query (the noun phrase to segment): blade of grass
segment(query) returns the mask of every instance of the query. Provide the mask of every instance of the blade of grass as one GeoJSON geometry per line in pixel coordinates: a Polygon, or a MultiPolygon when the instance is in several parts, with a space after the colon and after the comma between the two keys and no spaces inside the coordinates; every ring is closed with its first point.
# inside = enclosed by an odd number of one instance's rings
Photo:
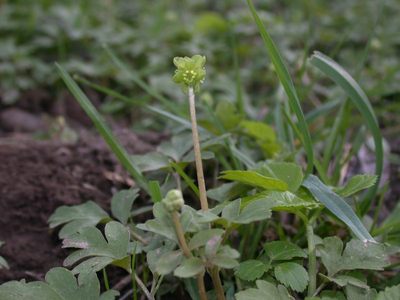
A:
{"type": "Polygon", "coordinates": [[[341,66],[331,59],[319,52],[315,52],[310,59],[311,64],[316,67],[338,84],[347,94],[354,105],[360,112],[365,120],[366,123],[373,136],[375,147],[375,173],[378,177],[376,185],[370,188],[366,196],[363,200],[360,206],[361,210],[361,215],[363,215],[368,211],[377,192],[381,175],[383,171],[383,149],[382,138],[377,119],[374,113],[370,103],[365,93],[353,78],[341,66]]]}
{"type": "Polygon", "coordinates": [[[121,163],[132,176],[139,186],[146,191],[148,191],[148,186],[146,178],[142,174],[139,169],[130,158],[126,151],[118,141],[102,117],[87,97],[63,67],[56,63],[56,66],[59,74],[70,91],[83,109],[90,118],[101,135],[121,163]]]}
{"type": "Polygon", "coordinates": [[[374,241],[374,240],[368,231],[349,205],[338,195],[331,190],[331,189],[321,182],[319,178],[313,175],[309,175],[303,183],[303,186],[307,188],[315,198],[326,206],[334,215],[345,223],[353,232],[358,238],[364,241],[374,241]]]}
{"type": "Polygon", "coordinates": [[[298,120],[300,130],[302,135],[299,137],[303,144],[307,157],[307,163],[306,174],[312,173],[313,167],[313,163],[314,157],[312,141],[301,107],[299,99],[295,88],[288,71],[279,52],[272,39],[258,15],[254,6],[251,0],[247,0],[247,3],[261,35],[270,58],[274,66],[279,79],[288,97],[289,103],[298,120]]]}
{"type": "Polygon", "coordinates": [[[243,94],[242,87],[242,82],[240,74],[240,70],[239,65],[237,49],[237,43],[235,34],[233,26],[235,26],[231,23],[229,23],[230,27],[231,47],[232,48],[233,62],[235,79],[236,93],[236,98],[237,106],[238,110],[241,115],[245,115],[245,110],[243,94]]]}
{"type": "Polygon", "coordinates": [[[103,45],[103,47],[110,58],[116,66],[132,79],[133,83],[134,82],[148,94],[160,101],[166,108],[171,111],[178,115],[183,115],[182,111],[179,108],[179,106],[175,105],[175,102],[166,98],[149,85],[139,77],[136,73],[129,69],[126,63],[123,63],[121,59],[117,57],[117,56],[107,45],[103,45]]]}
{"type": "Polygon", "coordinates": [[[193,180],[188,176],[178,163],[171,162],[171,165],[178,174],[183,178],[185,182],[192,190],[196,195],[198,198],[199,196],[199,191],[198,187],[194,184],[193,180]]]}

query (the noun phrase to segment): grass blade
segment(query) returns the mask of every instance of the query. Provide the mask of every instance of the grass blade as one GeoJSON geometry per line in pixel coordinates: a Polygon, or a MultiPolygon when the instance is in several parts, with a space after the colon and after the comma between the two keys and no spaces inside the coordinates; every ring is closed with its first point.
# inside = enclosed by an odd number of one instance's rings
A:
{"type": "Polygon", "coordinates": [[[101,135],[116,156],[120,162],[131,175],[140,187],[148,192],[148,186],[146,178],[142,174],[139,169],[135,165],[125,150],[115,137],[110,129],[106,124],[104,120],[90,101],[76,83],[62,66],[56,63],[56,66],[59,74],[70,91],[78,102],[82,108],[90,118],[101,135]]]}
{"type": "Polygon", "coordinates": [[[361,214],[364,215],[369,209],[378,189],[379,183],[383,170],[383,150],[382,137],[377,120],[370,103],[365,93],[357,83],[341,66],[331,59],[319,52],[315,52],[310,59],[311,64],[315,66],[340,86],[347,94],[354,105],[360,112],[373,136],[375,147],[375,173],[378,177],[377,182],[368,192],[361,204],[361,214]]]}
{"type": "Polygon", "coordinates": [[[133,81],[149,95],[160,101],[164,106],[174,113],[182,116],[182,112],[177,105],[173,101],[168,99],[162,95],[144,81],[131,70],[127,66],[127,64],[123,63],[111,49],[105,44],[103,47],[108,55],[116,66],[121,70],[127,74],[133,81]]]}
{"type": "Polygon", "coordinates": [[[324,184],[314,175],[309,175],[303,183],[303,186],[307,188],[315,198],[326,206],[334,215],[345,223],[353,232],[359,239],[363,240],[374,241],[374,240],[350,206],[339,196],[324,184]]]}
{"type": "Polygon", "coordinates": [[[301,108],[299,99],[295,88],[289,73],[277,48],[258,15],[251,0],[247,0],[248,5],[261,35],[270,58],[274,66],[279,79],[288,97],[290,107],[296,115],[299,125],[300,130],[302,135],[299,137],[303,144],[307,157],[307,165],[306,174],[311,173],[313,169],[314,153],[311,138],[305,118],[301,108]]]}

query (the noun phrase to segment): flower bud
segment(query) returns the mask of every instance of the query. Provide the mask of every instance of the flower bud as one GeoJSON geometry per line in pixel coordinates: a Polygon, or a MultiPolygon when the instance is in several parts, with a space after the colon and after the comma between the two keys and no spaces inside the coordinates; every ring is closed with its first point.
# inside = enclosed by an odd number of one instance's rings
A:
{"type": "Polygon", "coordinates": [[[168,192],[166,196],[162,201],[162,202],[165,206],[169,212],[178,211],[180,211],[184,204],[184,200],[181,191],[176,189],[173,189],[168,192]]]}

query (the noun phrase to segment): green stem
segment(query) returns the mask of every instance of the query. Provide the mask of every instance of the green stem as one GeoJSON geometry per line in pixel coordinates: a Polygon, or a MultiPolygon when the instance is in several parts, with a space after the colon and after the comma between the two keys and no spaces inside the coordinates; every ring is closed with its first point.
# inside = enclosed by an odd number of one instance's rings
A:
{"type": "Polygon", "coordinates": [[[135,278],[134,274],[137,272],[135,272],[136,254],[136,248],[135,246],[134,253],[131,258],[131,278],[132,282],[133,296],[133,300],[138,300],[137,293],[137,287],[135,278]]]}
{"type": "Polygon", "coordinates": [[[108,291],[110,288],[108,278],[106,271],[106,270],[104,267],[102,270],[104,282],[105,288],[108,291]]]}
{"type": "Polygon", "coordinates": [[[201,209],[204,211],[208,210],[208,203],[206,193],[204,174],[203,169],[201,153],[199,136],[198,132],[196,115],[195,102],[195,96],[193,88],[190,86],[188,90],[189,94],[189,103],[191,120],[193,144],[195,157],[196,168],[198,184],[199,188],[200,198],[201,209]]]}
{"type": "Polygon", "coordinates": [[[213,283],[215,288],[216,294],[218,300],[225,300],[225,296],[224,291],[219,274],[219,269],[217,266],[213,266],[210,272],[210,273],[212,280],[213,283]]]}
{"type": "Polygon", "coordinates": [[[316,259],[316,250],[315,245],[313,227],[312,225],[309,221],[307,224],[307,230],[308,252],[308,273],[309,277],[308,296],[311,297],[315,293],[316,287],[317,264],[316,259]]]}
{"type": "MultiPolygon", "coordinates": [[[[185,256],[185,257],[189,258],[193,257],[193,256],[188,246],[185,238],[183,229],[180,220],[178,211],[174,211],[170,214],[172,215],[172,220],[174,225],[180,248],[185,256]]],[[[203,300],[207,300],[207,296],[204,283],[204,273],[201,274],[200,274],[196,277],[199,293],[200,299],[203,300]]]]}

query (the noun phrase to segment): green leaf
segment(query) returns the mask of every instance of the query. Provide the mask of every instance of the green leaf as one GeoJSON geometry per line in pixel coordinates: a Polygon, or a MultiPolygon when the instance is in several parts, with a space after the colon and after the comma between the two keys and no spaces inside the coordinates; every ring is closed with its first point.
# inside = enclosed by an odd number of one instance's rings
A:
{"type": "Polygon", "coordinates": [[[276,141],[276,137],[274,129],[270,126],[262,122],[252,121],[245,120],[245,121],[240,122],[239,126],[244,130],[244,133],[258,140],[274,142],[276,141]]]}
{"type": "Polygon", "coordinates": [[[207,197],[215,200],[219,202],[228,201],[238,198],[242,194],[249,189],[249,187],[243,184],[235,182],[231,182],[233,183],[226,183],[219,186],[219,187],[207,190],[207,197]]]}
{"type": "MultiPolygon", "coordinates": [[[[9,266],[6,260],[1,256],[0,257],[0,269],[6,268],[4,269],[9,269],[9,266]]],[[[0,241],[0,249],[4,244],[4,242],[2,241],[0,241]]]]}
{"type": "Polygon", "coordinates": [[[276,286],[269,282],[262,280],[257,280],[256,282],[257,288],[252,288],[239,292],[235,294],[236,300],[264,300],[268,299],[279,300],[294,300],[294,298],[290,296],[287,290],[284,286],[280,285],[276,286]]]}
{"type": "Polygon", "coordinates": [[[383,270],[384,267],[388,265],[386,250],[384,245],[373,242],[364,242],[354,239],[347,243],[345,250],[343,252],[343,242],[337,237],[328,237],[323,240],[323,246],[318,247],[321,257],[323,263],[328,272],[328,276],[333,276],[339,272],[345,270],[363,269],[376,270],[383,270]]]}
{"type": "Polygon", "coordinates": [[[248,171],[230,170],[228,171],[224,171],[222,176],[220,178],[228,180],[240,182],[249,185],[257,187],[268,190],[272,190],[285,191],[288,189],[288,185],[284,181],[270,177],[265,176],[257,172],[253,171],[248,171]]]}
{"type": "Polygon", "coordinates": [[[151,198],[153,202],[154,203],[161,202],[162,198],[162,195],[160,186],[158,181],[154,180],[150,181],[149,182],[149,191],[151,198]]]}
{"type": "Polygon", "coordinates": [[[130,156],[132,161],[134,161],[137,166],[142,172],[146,172],[158,170],[166,168],[169,166],[169,158],[163,154],[162,153],[154,152],[149,152],[149,153],[138,155],[132,155],[130,156]]]}
{"type": "Polygon", "coordinates": [[[238,199],[231,202],[223,208],[221,216],[225,219],[231,222],[234,222],[239,215],[240,211],[241,203],[241,199],[238,199]]]}
{"type": "Polygon", "coordinates": [[[4,258],[5,257],[0,256],[0,269],[9,269],[9,266],[7,262],[4,258]]]}
{"type": "Polygon", "coordinates": [[[293,163],[283,162],[272,162],[264,165],[261,169],[260,173],[266,176],[271,177],[278,179],[287,183],[289,191],[295,193],[299,188],[303,180],[303,173],[301,167],[293,163]]]}
{"type": "Polygon", "coordinates": [[[270,59],[273,64],[278,77],[288,97],[290,107],[294,112],[298,120],[300,131],[297,132],[304,146],[308,161],[307,168],[307,175],[313,170],[313,146],[307,124],[301,108],[300,101],[294,85],[280,53],[275,44],[258,15],[254,6],[251,0],[247,0],[248,5],[252,15],[257,25],[270,59]]]}
{"type": "Polygon", "coordinates": [[[326,74],[344,90],[352,102],[361,113],[367,124],[373,136],[375,147],[375,174],[378,176],[376,185],[371,189],[367,197],[362,203],[362,213],[365,214],[368,210],[371,204],[372,200],[376,194],[381,176],[383,171],[383,154],[384,156],[382,137],[377,119],[374,113],[368,98],[364,92],[354,79],[338,64],[330,58],[319,52],[315,52],[310,59],[310,63],[326,74]]]}
{"type": "Polygon", "coordinates": [[[361,280],[357,278],[351,276],[343,275],[338,275],[334,277],[324,276],[323,276],[320,274],[322,277],[327,279],[332,282],[333,282],[339,286],[340,287],[344,287],[350,284],[354,286],[366,289],[369,289],[369,286],[361,280]]]}
{"type": "Polygon", "coordinates": [[[217,254],[215,257],[213,257],[211,261],[213,265],[215,265],[221,268],[228,269],[232,269],[238,266],[239,264],[237,260],[226,256],[217,254]]]}
{"type": "Polygon", "coordinates": [[[135,200],[138,196],[139,189],[132,189],[130,190],[122,190],[115,194],[112,199],[111,202],[111,210],[114,217],[119,220],[122,224],[126,225],[131,213],[132,206],[135,200]]]}
{"type": "Polygon", "coordinates": [[[219,101],[215,110],[215,114],[218,119],[221,122],[225,129],[229,131],[235,128],[240,122],[242,118],[242,117],[236,110],[236,109],[235,105],[228,101],[219,101]]]}
{"type": "Polygon", "coordinates": [[[175,231],[170,214],[166,209],[165,205],[161,202],[158,202],[153,205],[153,214],[155,218],[147,221],[143,224],[138,224],[136,227],[141,230],[148,231],[158,234],[171,240],[177,243],[178,242],[175,231]]]}
{"type": "Polygon", "coordinates": [[[340,196],[343,197],[348,197],[362,190],[370,187],[376,184],[377,178],[377,176],[373,175],[366,174],[362,175],[357,175],[353,177],[347,182],[345,186],[339,188],[335,188],[334,191],[336,193],[340,196]]]}
{"type": "Polygon", "coordinates": [[[130,272],[130,265],[128,260],[122,266],[120,262],[127,258],[128,249],[130,237],[128,229],[120,223],[113,221],[106,224],[105,229],[105,239],[100,231],[94,227],[88,227],[84,228],[77,233],[63,240],[63,248],[76,248],[81,249],[74,252],[67,257],[64,262],[64,266],[70,266],[80,261],[80,262],[72,271],[75,273],[86,273],[94,271],[96,272],[100,270],[110,263],[114,263],[130,272]]]}
{"type": "Polygon", "coordinates": [[[334,215],[345,223],[353,232],[358,238],[364,241],[374,241],[374,240],[350,206],[339,196],[332,191],[325,185],[314,175],[309,175],[303,183],[303,186],[305,186],[317,200],[323,203],[334,215]]]}
{"type": "Polygon", "coordinates": [[[53,268],[47,273],[45,278],[46,282],[38,282],[40,281],[26,283],[24,280],[20,281],[10,281],[0,286],[0,299],[5,300],[42,300],[46,299],[57,300],[84,299],[89,299],[112,300],[119,295],[119,292],[112,290],[100,295],[100,284],[95,273],[90,273],[79,277],[78,282],[72,272],[63,268],[53,268]]]}
{"type": "Polygon", "coordinates": [[[398,300],[400,293],[400,284],[395,286],[390,287],[386,287],[384,291],[379,292],[377,297],[376,300],[398,300]]]}
{"type": "Polygon", "coordinates": [[[178,277],[183,278],[193,277],[198,274],[204,272],[205,269],[203,263],[200,258],[195,257],[191,257],[193,258],[185,259],[180,266],[175,269],[174,274],[174,275],[178,277]]]}
{"type": "Polygon", "coordinates": [[[62,224],[67,224],[62,227],[59,233],[59,237],[62,239],[67,237],[73,234],[86,227],[95,226],[103,220],[109,218],[108,214],[94,202],[90,201],[83,204],[72,206],[62,206],[56,209],[56,211],[50,216],[49,220],[49,224],[50,228],[54,228],[62,224]]]}
{"type": "Polygon", "coordinates": [[[182,251],[178,250],[174,251],[168,252],[160,256],[156,266],[156,272],[161,275],[166,275],[174,271],[178,265],[180,265],[183,259],[183,255],[182,251]]]}
{"type": "Polygon", "coordinates": [[[205,245],[210,239],[216,236],[220,237],[225,231],[222,229],[215,228],[213,229],[209,229],[203,230],[195,234],[191,239],[188,245],[189,249],[193,250],[194,249],[198,248],[205,245]]]}
{"type": "Polygon", "coordinates": [[[233,221],[234,223],[241,224],[248,224],[257,221],[259,221],[267,219],[271,217],[271,209],[273,205],[273,203],[272,202],[265,199],[260,199],[251,202],[244,207],[240,213],[233,221]]]}
{"type": "Polygon", "coordinates": [[[313,199],[309,199],[303,198],[299,196],[288,191],[284,192],[269,192],[266,198],[270,201],[274,202],[273,210],[280,211],[293,211],[300,208],[305,208],[311,210],[320,207],[321,205],[313,199]]]}
{"type": "Polygon", "coordinates": [[[68,73],[63,67],[56,63],[56,66],[59,74],[70,91],[83,109],[90,118],[101,135],[116,156],[120,162],[124,167],[133,177],[137,183],[140,187],[147,191],[147,181],[138,168],[133,162],[129,156],[126,151],[118,141],[100,114],[87,97],[68,73]]]}
{"type": "Polygon", "coordinates": [[[268,243],[264,244],[264,249],[266,253],[270,258],[270,259],[274,261],[283,260],[290,260],[293,258],[301,257],[302,258],[306,258],[307,256],[305,252],[305,251],[295,244],[292,243],[287,241],[273,241],[268,243]]]}
{"type": "Polygon", "coordinates": [[[351,285],[346,285],[345,289],[347,300],[376,300],[377,296],[377,294],[376,290],[372,289],[367,289],[361,288],[351,285]]]}
{"type": "Polygon", "coordinates": [[[274,274],[277,280],[284,284],[287,287],[289,287],[295,291],[299,292],[303,292],[306,288],[308,284],[309,279],[308,274],[304,267],[296,263],[290,262],[286,262],[277,265],[274,270],[274,274]]]}
{"type": "Polygon", "coordinates": [[[243,280],[252,281],[258,279],[263,276],[264,273],[268,270],[268,266],[263,262],[259,260],[255,260],[251,259],[253,260],[248,260],[240,263],[238,267],[236,268],[235,272],[235,276],[243,280]]]}

